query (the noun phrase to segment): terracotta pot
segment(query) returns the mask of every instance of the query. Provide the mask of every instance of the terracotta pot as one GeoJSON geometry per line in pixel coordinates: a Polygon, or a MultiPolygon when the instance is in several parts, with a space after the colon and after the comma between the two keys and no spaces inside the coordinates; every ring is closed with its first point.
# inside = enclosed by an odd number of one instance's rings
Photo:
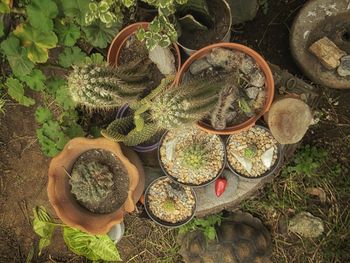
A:
{"type": "Polygon", "coordinates": [[[258,53],[251,49],[243,45],[234,43],[217,43],[206,47],[199,50],[189,57],[189,59],[183,64],[177,77],[175,83],[180,84],[184,75],[189,69],[190,65],[195,61],[205,56],[210,53],[212,49],[220,47],[239,51],[244,53],[248,55],[253,58],[255,62],[259,65],[265,76],[265,84],[266,98],[264,107],[262,111],[258,114],[244,122],[238,125],[232,126],[227,128],[223,130],[216,130],[211,126],[201,121],[197,124],[199,128],[209,133],[216,134],[227,135],[240,132],[241,131],[246,130],[255,125],[256,121],[266,113],[269,109],[273,100],[274,96],[274,82],[272,73],[267,63],[258,53]]]}
{"type": "Polygon", "coordinates": [[[122,147],[118,144],[104,138],[93,139],[81,138],[75,138],[68,142],[61,153],[52,159],[49,167],[48,178],[48,188],[47,188],[49,200],[59,218],[67,225],[92,234],[104,234],[108,232],[113,225],[121,223],[125,213],[134,211],[136,202],[138,201],[144,189],[144,173],[141,162],[137,156],[132,150],[122,147]],[[64,168],[69,172],[72,168],[77,158],[83,153],[92,149],[103,149],[111,152],[116,155],[126,168],[130,181],[127,200],[121,208],[114,212],[106,214],[99,214],[91,212],[79,204],[70,191],[69,178],[65,172],[64,168]]]}
{"type": "MultiPolygon", "coordinates": [[[[149,24],[148,22],[138,22],[140,23],[135,23],[128,26],[119,32],[112,42],[109,48],[107,56],[107,61],[110,65],[117,66],[121,50],[125,43],[131,35],[135,34],[140,27],[147,29],[149,24]]],[[[177,72],[179,72],[181,67],[181,56],[180,51],[177,44],[173,43],[173,46],[176,53],[175,58],[177,65],[177,72]]]]}

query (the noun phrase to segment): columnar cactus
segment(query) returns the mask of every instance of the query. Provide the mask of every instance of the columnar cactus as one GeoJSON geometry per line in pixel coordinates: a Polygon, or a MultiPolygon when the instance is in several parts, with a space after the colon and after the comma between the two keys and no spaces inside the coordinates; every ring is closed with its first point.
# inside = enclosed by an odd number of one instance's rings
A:
{"type": "Polygon", "coordinates": [[[180,85],[165,92],[156,97],[152,102],[150,110],[151,115],[158,127],[170,130],[185,125],[190,125],[200,120],[209,113],[218,102],[218,94],[222,87],[222,81],[195,81],[188,84],[180,85]]]}
{"type": "Polygon", "coordinates": [[[93,110],[115,108],[125,104],[126,103],[130,103],[140,98],[143,92],[148,86],[147,82],[149,63],[145,62],[140,63],[134,63],[116,68],[111,67],[107,64],[75,66],[73,71],[68,78],[69,91],[73,100],[79,104],[93,110]]]}

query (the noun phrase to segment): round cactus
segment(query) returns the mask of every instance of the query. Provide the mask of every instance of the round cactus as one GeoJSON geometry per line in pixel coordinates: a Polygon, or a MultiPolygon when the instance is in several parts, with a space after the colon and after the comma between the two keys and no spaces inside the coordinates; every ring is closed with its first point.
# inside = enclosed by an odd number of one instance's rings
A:
{"type": "Polygon", "coordinates": [[[206,164],[210,159],[210,153],[207,148],[203,145],[199,144],[194,144],[192,145],[191,145],[181,153],[179,157],[179,162],[180,160],[181,164],[193,169],[197,169],[206,164]]]}

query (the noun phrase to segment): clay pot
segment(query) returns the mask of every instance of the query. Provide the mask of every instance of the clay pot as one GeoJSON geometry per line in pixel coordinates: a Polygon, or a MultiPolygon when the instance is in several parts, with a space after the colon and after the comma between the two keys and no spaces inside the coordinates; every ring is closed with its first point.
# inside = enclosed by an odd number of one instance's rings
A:
{"type": "Polygon", "coordinates": [[[262,111],[241,124],[229,127],[223,130],[216,130],[211,126],[201,121],[197,123],[198,127],[206,132],[214,134],[227,135],[240,132],[246,130],[255,125],[256,121],[266,113],[269,109],[272,103],[274,96],[274,81],[272,73],[267,63],[258,53],[251,49],[243,45],[234,43],[218,43],[216,44],[210,45],[199,50],[192,54],[187,61],[183,64],[175,82],[176,84],[180,84],[185,74],[189,69],[190,65],[195,61],[202,58],[211,52],[212,49],[217,48],[225,48],[242,52],[250,56],[254,60],[264,73],[265,77],[265,86],[266,98],[264,107],[262,111]]]}
{"type": "Polygon", "coordinates": [[[136,203],[143,192],[145,181],[143,168],[138,157],[132,150],[122,147],[118,144],[104,138],[93,139],[81,138],[75,138],[68,142],[61,153],[52,159],[49,167],[48,176],[48,197],[50,202],[59,218],[67,225],[92,234],[104,234],[108,232],[113,225],[121,223],[125,213],[134,211],[136,203]],[[127,199],[121,208],[114,212],[106,214],[101,214],[93,213],[80,205],[70,191],[69,178],[66,173],[66,171],[70,172],[77,158],[83,153],[92,149],[103,149],[115,154],[125,167],[127,171],[130,180],[127,199]]]}
{"type": "MultiPolygon", "coordinates": [[[[135,34],[140,27],[147,29],[149,24],[148,22],[138,22],[140,23],[135,23],[130,25],[126,27],[121,31],[118,34],[113,40],[109,48],[107,56],[107,61],[110,65],[115,66],[117,66],[121,50],[125,43],[131,35],[135,34]]],[[[175,58],[177,65],[177,72],[181,71],[180,70],[181,64],[181,56],[180,51],[177,44],[173,43],[173,46],[176,53],[175,58]]]]}

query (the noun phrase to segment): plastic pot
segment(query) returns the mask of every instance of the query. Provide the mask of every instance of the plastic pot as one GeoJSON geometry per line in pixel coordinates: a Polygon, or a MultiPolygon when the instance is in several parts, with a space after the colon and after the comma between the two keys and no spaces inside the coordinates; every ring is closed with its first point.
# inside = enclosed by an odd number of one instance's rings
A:
{"type": "MultiPolygon", "coordinates": [[[[230,6],[225,0],[220,0],[227,9],[227,15],[229,18],[229,23],[228,30],[225,35],[221,40],[221,42],[230,42],[231,35],[232,19],[231,7],[230,6]]],[[[192,49],[190,48],[185,46],[178,41],[177,43],[184,51],[189,56],[196,52],[198,50],[192,49]]],[[[204,33],[202,37],[205,38],[205,34],[204,33]]],[[[215,0],[210,0],[213,1],[215,0]]]]}
{"type": "Polygon", "coordinates": [[[135,210],[135,204],[139,199],[143,192],[145,183],[144,172],[141,162],[137,155],[131,150],[104,138],[93,139],[81,138],[74,138],[68,142],[61,153],[52,159],[49,167],[48,176],[48,197],[50,202],[59,218],[67,225],[92,234],[105,234],[110,230],[113,225],[121,223],[123,220],[124,214],[135,210]],[[114,212],[103,214],[93,213],[80,205],[71,192],[71,189],[66,171],[70,172],[77,158],[83,153],[92,149],[102,149],[110,152],[116,156],[123,164],[127,172],[129,178],[129,182],[128,196],[125,202],[119,209],[114,212]]]}
{"type": "MultiPolygon", "coordinates": [[[[128,26],[121,30],[113,40],[109,48],[107,56],[107,61],[110,65],[114,66],[118,66],[118,62],[122,48],[131,35],[135,34],[140,27],[146,29],[148,29],[149,22],[139,22],[139,23],[135,23],[128,26]]],[[[179,72],[181,67],[181,56],[180,51],[177,44],[173,43],[173,47],[176,53],[175,58],[175,60],[177,64],[177,72],[179,72]]]]}
{"type": "MultiPolygon", "coordinates": [[[[131,147],[137,152],[143,153],[152,151],[157,149],[159,145],[159,142],[153,144],[144,146],[140,145],[135,146],[131,147]]],[[[121,118],[125,116],[129,108],[128,104],[125,104],[125,105],[118,109],[117,113],[116,118],[117,119],[121,118]]]]}
{"type": "Polygon", "coordinates": [[[192,54],[186,62],[182,66],[175,83],[180,84],[181,83],[185,73],[189,70],[190,65],[195,61],[202,58],[211,52],[212,49],[217,48],[224,48],[239,51],[244,53],[250,56],[254,60],[264,73],[265,77],[265,86],[266,98],[265,102],[264,107],[260,113],[252,117],[246,121],[238,125],[232,126],[227,128],[223,130],[216,130],[210,125],[200,121],[197,124],[199,128],[209,133],[215,134],[228,135],[240,132],[246,130],[255,125],[256,121],[266,113],[269,109],[272,103],[274,96],[274,81],[272,73],[267,63],[258,53],[246,46],[240,44],[232,43],[219,43],[210,45],[199,50],[192,54]]]}
{"type": "MultiPolygon", "coordinates": [[[[227,160],[227,164],[230,170],[236,175],[241,179],[239,180],[248,181],[253,181],[259,179],[265,178],[273,176],[276,170],[280,167],[283,157],[283,148],[281,144],[277,142],[277,158],[273,166],[267,171],[259,176],[255,177],[251,177],[238,173],[231,165],[228,159],[227,160]]],[[[255,126],[263,129],[267,131],[272,135],[269,129],[263,126],[257,125],[255,126]]],[[[229,136],[227,140],[227,144],[226,145],[229,143],[231,136],[229,136]]]]}
{"type": "Polygon", "coordinates": [[[182,226],[186,224],[190,221],[192,220],[195,215],[196,210],[197,206],[197,197],[194,190],[191,187],[191,191],[193,195],[195,200],[195,204],[191,216],[189,217],[185,220],[175,223],[166,222],[166,221],[160,219],[156,216],[154,215],[149,206],[149,201],[148,197],[150,189],[154,184],[161,180],[168,178],[165,176],[158,178],[151,182],[151,183],[147,188],[145,192],[145,204],[144,204],[147,215],[155,222],[160,225],[164,227],[171,228],[177,228],[182,226]]]}
{"type": "MultiPolygon", "coordinates": [[[[210,184],[216,181],[216,179],[220,177],[223,172],[224,171],[227,157],[226,156],[226,149],[224,152],[224,156],[223,165],[217,175],[210,180],[201,184],[197,185],[196,184],[179,182],[177,179],[170,174],[169,174],[161,160],[160,151],[160,149],[163,143],[163,141],[168,132],[166,132],[161,138],[158,149],[158,156],[159,164],[162,170],[167,176],[168,177],[177,183],[181,185],[182,185],[194,188],[202,187],[210,184]]],[[[225,150],[225,144],[222,138],[220,137],[219,137],[224,148],[225,150]]]]}

